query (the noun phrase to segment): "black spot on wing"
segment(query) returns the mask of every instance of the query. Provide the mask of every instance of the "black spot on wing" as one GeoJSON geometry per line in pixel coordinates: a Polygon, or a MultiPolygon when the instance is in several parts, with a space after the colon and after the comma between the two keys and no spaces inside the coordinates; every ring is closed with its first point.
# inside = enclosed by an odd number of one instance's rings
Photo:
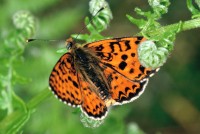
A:
{"type": "Polygon", "coordinates": [[[127,64],[127,63],[123,61],[119,64],[119,68],[122,70],[124,70],[126,68],[127,64]]]}
{"type": "Polygon", "coordinates": [[[130,74],[134,73],[134,69],[132,67],[129,72],[130,74]]]}
{"type": "Polygon", "coordinates": [[[112,61],[113,59],[113,57],[111,53],[106,53],[100,52],[96,52],[96,55],[100,57],[102,59],[108,61],[112,61]]]}
{"type": "Polygon", "coordinates": [[[73,85],[77,88],[78,88],[78,85],[76,81],[73,81],[73,85]]]}
{"type": "Polygon", "coordinates": [[[72,81],[71,77],[69,76],[68,75],[68,80],[71,81],[72,81]]]}
{"type": "Polygon", "coordinates": [[[137,45],[141,42],[138,40],[134,42],[136,43],[134,44],[138,44],[137,45]]]}
{"type": "Polygon", "coordinates": [[[125,51],[129,50],[130,48],[131,50],[130,41],[125,41],[126,50],[125,51]]]}
{"type": "Polygon", "coordinates": [[[102,44],[97,47],[95,47],[96,51],[102,51],[104,48],[102,44]]]}
{"type": "Polygon", "coordinates": [[[109,45],[111,49],[111,53],[113,53],[115,51],[115,47],[116,45],[119,49],[121,53],[122,50],[121,45],[120,46],[119,42],[110,42],[110,45],[109,45]]]}
{"type": "Polygon", "coordinates": [[[127,91],[131,89],[129,87],[125,87],[125,92],[129,92],[127,91]]]}
{"type": "Polygon", "coordinates": [[[142,73],[144,73],[145,69],[146,68],[140,65],[140,67],[139,68],[142,73]]]}
{"type": "Polygon", "coordinates": [[[138,35],[137,40],[141,40],[145,37],[142,36],[139,36],[138,35]]]}
{"type": "Polygon", "coordinates": [[[129,57],[125,54],[124,54],[121,56],[122,60],[125,60],[129,57]]]}
{"type": "Polygon", "coordinates": [[[80,94],[75,90],[75,92],[78,96],[80,94]]]}
{"type": "Polygon", "coordinates": [[[131,56],[134,57],[135,57],[135,53],[131,53],[131,56]]]}

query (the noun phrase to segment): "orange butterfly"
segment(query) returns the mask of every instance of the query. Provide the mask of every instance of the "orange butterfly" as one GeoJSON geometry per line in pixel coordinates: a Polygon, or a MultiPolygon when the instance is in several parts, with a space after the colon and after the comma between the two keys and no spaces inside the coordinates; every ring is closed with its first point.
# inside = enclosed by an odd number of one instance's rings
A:
{"type": "Polygon", "coordinates": [[[95,119],[103,119],[107,114],[109,108],[113,105],[121,105],[125,103],[128,103],[138,98],[143,92],[148,82],[148,78],[154,74],[158,69],[153,70],[153,69],[143,67],[139,62],[137,50],[140,43],[146,40],[144,37],[138,37],[130,37],[107,39],[89,43],[83,46],[77,46],[71,38],[67,40],[67,49],[69,49],[69,52],[64,54],[58,61],[52,71],[49,78],[49,84],[51,89],[58,98],[65,103],[71,106],[75,107],[80,107],[83,113],[85,113],[89,117],[95,119]]]}

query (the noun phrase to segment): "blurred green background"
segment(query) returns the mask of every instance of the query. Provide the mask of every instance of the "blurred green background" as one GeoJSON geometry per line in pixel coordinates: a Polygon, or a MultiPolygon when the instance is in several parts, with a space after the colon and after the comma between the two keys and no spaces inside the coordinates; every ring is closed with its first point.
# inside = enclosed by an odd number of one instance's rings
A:
{"type": "MultiPolygon", "coordinates": [[[[53,95],[41,103],[35,110],[28,121],[22,129],[24,134],[81,134],[85,133],[90,134],[121,134],[130,133],[129,129],[134,129],[135,123],[140,127],[142,132],[156,134],[160,133],[165,134],[179,134],[200,133],[200,70],[200,45],[199,41],[200,35],[200,28],[188,31],[178,34],[175,43],[175,48],[173,52],[166,63],[155,76],[151,78],[145,92],[140,98],[133,102],[125,105],[113,107],[102,125],[98,128],[93,129],[84,127],[80,120],[80,115],[75,113],[76,110],[58,101],[53,95]]],[[[84,18],[87,16],[91,17],[88,10],[88,1],[82,0],[44,0],[40,1],[26,0],[0,0],[0,18],[1,42],[8,31],[13,28],[12,19],[14,13],[20,10],[29,10],[37,19],[36,33],[32,38],[51,39],[60,39],[64,40],[72,34],[79,33],[84,26],[84,18]]],[[[14,65],[18,73],[28,79],[28,82],[15,84],[14,91],[26,102],[44,90],[51,92],[47,89],[49,75],[53,67],[62,54],[55,53],[59,48],[63,48],[65,44],[60,44],[49,42],[36,41],[28,44],[25,49],[23,63],[14,65]]],[[[113,18],[108,29],[101,33],[106,36],[116,37],[133,36],[139,32],[137,28],[131,24],[125,16],[127,14],[134,15],[134,8],[139,7],[146,10],[149,10],[148,0],[108,0],[113,16],[113,18]]],[[[164,15],[161,20],[161,24],[166,25],[190,19],[191,15],[186,6],[186,1],[171,1],[168,14],[164,15]]],[[[85,29],[84,33],[88,32],[85,29]]]]}

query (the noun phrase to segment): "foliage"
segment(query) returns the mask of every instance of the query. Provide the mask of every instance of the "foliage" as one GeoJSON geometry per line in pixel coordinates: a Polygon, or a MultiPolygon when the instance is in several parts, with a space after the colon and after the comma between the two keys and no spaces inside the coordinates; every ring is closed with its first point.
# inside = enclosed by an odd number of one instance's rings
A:
{"type": "Polygon", "coordinates": [[[85,25],[87,29],[90,33],[91,34],[77,34],[71,36],[75,38],[76,39],[83,40],[87,42],[92,42],[98,40],[106,38],[104,37],[99,33],[101,32],[107,28],[112,18],[112,14],[108,4],[105,0],[101,0],[99,1],[95,0],[91,0],[89,4],[90,6],[90,12],[93,16],[93,18],[91,18],[91,21],[87,16],[85,19],[85,25]]]}
{"type": "MultiPolygon", "coordinates": [[[[54,14],[52,19],[47,10],[58,3],[54,0],[50,1],[45,0],[43,1],[29,1],[16,3],[16,1],[3,3],[3,7],[0,11],[2,16],[0,22],[1,27],[0,62],[1,62],[0,71],[0,133],[16,133],[29,132],[32,130],[37,133],[41,133],[48,132],[48,129],[51,129],[52,133],[67,133],[120,133],[134,133],[143,134],[144,132],[134,122],[127,123],[123,120],[128,115],[133,115],[131,109],[124,106],[120,107],[109,116],[100,127],[98,126],[103,122],[94,122],[81,117],[82,122],[90,127],[99,127],[94,130],[87,129],[83,127],[77,128],[76,118],[77,114],[70,116],[71,111],[65,109],[59,110],[63,105],[57,104],[56,100],[52,100],[48,99],[48,104],[40,104],[51,97],[51,93],[46,89],[48,76],[54,64],[59,56],[55,54],[51,54],[56,51],[51,46],[45,47],[41,46],[27,45],[25,40],[36,34],[36,37],[44,37],[45,33],[47,37],[60,37],[65,31],[70,31],[78,22],[83,15],[81,6],[76,9],[67,9],[63,8],[54,14]],[[37,110],[43,114],[49,113],[48,117],[39,119],[39,116],[32,114],[37,110]],[[33,16],[32,12],[36,15],[46,16],[44,20],[38,20],[33,16]],[[49,121],[53,121],[51,125],[53,126],[58,124],[61,126],[55,127],[53,131],[49,126],[49,121]],[[12,25],[8,23],[12,15],[13,12],[12,25]],[[58,118],[62,119],[62,117],[65,117],[69,120],[57,120],[58,118]],[[25,6],[28,10],[23,10],[17,11],[17,9],[23,9],[25,6]],[[66,29],[61,25],[64,21],[66,29]],[[37,35],[36,31],[41,32],[41,35],[37,35]],[[15,8],[11,5],[18,5],[18,8],[15,8]],[[38,21],[41,21],[40,26],[37,25],[38,21]],[[36,54],[30,55],[36,50],[36,54]],[[28,125],[31,121],[34,125],[28,125]],[[44,56],[43,59],[37,56],[44,56]],[[26,50],[28,46],[31,50],[26,50]],[[65,14],[69,14],[68,18],[65,14]],[[51,36],[47,34],[51,32],[51,36]],[[49,115],[53,112],[53,116],[49,115]],[[43,126],[40,125],[42,121],[43,126]]],[[[187,6],[192,15],[191,20],[187,21],[178,21],[177,23],[165,26],[161,25],[159,21],[163,15],[167,13],[170,4],[169,0],[148,0],[151,11],[144,11],[139,8],[135,8],[135,12],[142,18],[137,19],[129,15],[126,15],[129,20],[138,27],[141,31],[138,35],[142,35],[149,39],[139,50],[140,59],[143,64],[148,67],[156,68],[164,64],[174,48],[174,42],[177,38],[177,34],[187,30],[200,27],[199,8],[199,0],[187,0],[187,6]],[[197,4],[195,7],[193,3],[197,4]]],[[[101,32],[105,31],[108,27],[112,18],[112,14],[110,9],[108,3],[103,0],[100,1],[90,0],[90,13],[94,16],[91,18],[85,17],[85,25],[90,34],[83,34],[82,33],[72,35],[75,39],[89,42],[101,39],[108,38],[101,35],[101,32]],[[103,5],[104,9],[100,12],[98,12],[103,5]]],[[[180,102],[184,102],[184,98],[179,97],[180,102]]],[[[167,109],[168,113],[172,113],[174,112],[167,109]]],[[[190,132],[192,131],[182,126],[190,132]]],[[[154,107],[156,110],[158,107],[154,107]]],[[[189,103],[185,102],[190,106],[189,103]]],[[[193,111],[193,113],[198,113],[193,111]]]]}
{"type": "Polygon", "coordinates": [[[1,74],[1,83],[0,81],[1,88],[0,93],[1,91],[0,100],[0,105],[1,113],[4,113],[4,116],[8,115],[7,116],[2,122],[1,121],[0,127],[3,132],[12,133],[18,131],[27,120],[29,117],[29,111],[26,106],[25,102],[19,97],[15,94],[14,90],[14,85],[21,83],[26,81],[26,79],[19,75],[15,69],[14,63],[15,64],[20,63],[23,59],[22,54],[25,48],[25,44],[24,40],[34,34],[35,27],[35,23],[34,18],[28,11],[18,11],[20,12],[16,12],[13,16],[13,23],[16,29],[12,31],[8,34],[6,39],[4,39],[4,43],[2,44],[1,45],[1,62],[2,60],[4,66],[1,67],[2,72],[6,72],[1,74]]]}

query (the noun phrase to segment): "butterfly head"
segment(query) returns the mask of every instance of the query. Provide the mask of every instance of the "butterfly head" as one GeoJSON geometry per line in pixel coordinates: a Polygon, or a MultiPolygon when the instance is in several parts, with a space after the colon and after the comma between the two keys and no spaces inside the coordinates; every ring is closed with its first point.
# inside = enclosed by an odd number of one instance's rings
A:
{"type": "Polygon", "coordinates": [[[66,46],[67,50],[69,50],[73,48],[74,46],[75,48],[75,43],[73,39],[72,38],[68,38],[66,41],[66,46]]]}

